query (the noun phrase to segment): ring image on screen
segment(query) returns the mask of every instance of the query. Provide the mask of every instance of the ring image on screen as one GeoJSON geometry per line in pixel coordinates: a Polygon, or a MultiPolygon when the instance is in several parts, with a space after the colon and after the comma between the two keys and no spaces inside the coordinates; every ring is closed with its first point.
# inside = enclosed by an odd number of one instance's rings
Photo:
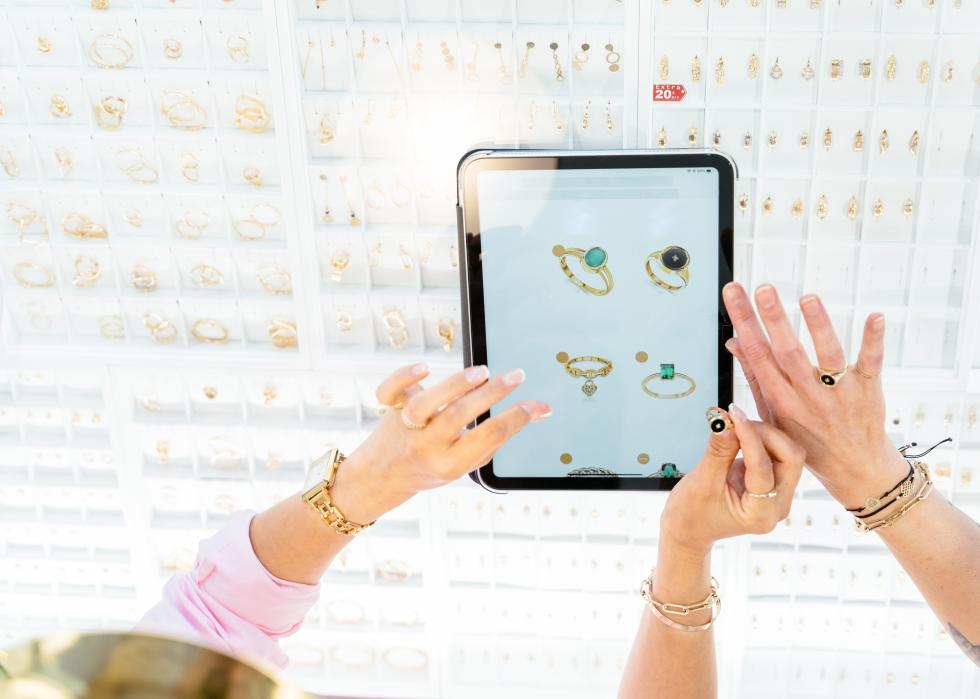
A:
{"type": "Polygon", "coordinates": [[[732,402],[732,360],[723,343],[732,336],[720,288],[732,278],[734,164],[720,151],[626,151],[586,153],[478,150],[462,158],[459,169],[459,225],[465,356],[468,365],[486,364],[493,374],[520,367],[528,378],[515,394],[492,410],[494,414],[527,397],[549,402],[554,415],[523,430],[499,450],[492,461],[473,476],[490,489],[591,489],[668,490],[699,461],[712,428],[707,408],[732,402]]]}

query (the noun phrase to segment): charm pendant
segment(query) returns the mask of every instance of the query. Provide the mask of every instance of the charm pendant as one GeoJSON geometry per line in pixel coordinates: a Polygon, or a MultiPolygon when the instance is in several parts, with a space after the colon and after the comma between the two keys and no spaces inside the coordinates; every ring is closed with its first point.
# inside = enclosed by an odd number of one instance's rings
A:
{"type": "Polygon", "coordinates": [[[582,386],[582,390],[585,395],[590,397],[596,393],[598,389],[597,385],[592,379],[588,379],[582,386]]]}

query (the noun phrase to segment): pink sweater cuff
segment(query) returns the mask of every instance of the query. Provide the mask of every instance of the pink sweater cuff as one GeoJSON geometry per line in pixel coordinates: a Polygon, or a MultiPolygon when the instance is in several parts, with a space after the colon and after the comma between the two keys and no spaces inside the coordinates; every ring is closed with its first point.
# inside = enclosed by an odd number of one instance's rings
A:
{"type": "Polygon", "coordinates": [[[137,626],[137,630],[156,632],[183,637],[229,653],[266,660],[284,668],[288,659],[278,646],[277,639],[295,633],[319,596],[319,585],[310,585],[282,580],[269,573],[255,555],[249,536],[250,523],[256,513],[247,511],[235,514],[229,523],[212,537],[200,542],[195,570],[172,577],[165,586],[161,602],[147,613],[137,626]]]}

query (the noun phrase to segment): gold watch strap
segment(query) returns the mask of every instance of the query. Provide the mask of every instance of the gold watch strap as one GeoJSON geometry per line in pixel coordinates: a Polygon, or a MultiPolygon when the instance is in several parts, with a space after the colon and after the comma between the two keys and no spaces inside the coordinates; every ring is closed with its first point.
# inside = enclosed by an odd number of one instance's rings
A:
{"type": "Polygon", "coordinates": [[[328,455],[331,460],[327,470],[326,479],[312,487],[304,493],[303,499],[314,508],[326,525],[338,533],[347,536],[354,536],[375,523],[361,524],[350,521],[345,516],[334,504],[331,498],[330,493],[337,471],[346,457],[338,450],[334,449],[332,454],[328,455]]]}

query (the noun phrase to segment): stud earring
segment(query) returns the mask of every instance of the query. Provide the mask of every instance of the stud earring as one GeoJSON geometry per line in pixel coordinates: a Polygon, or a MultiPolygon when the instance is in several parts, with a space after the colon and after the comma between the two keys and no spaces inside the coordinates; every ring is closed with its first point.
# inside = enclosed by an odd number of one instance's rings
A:
{"type": "Polygon", "coordinates": [[[742,143],[743,141],[743,147],[747,150],[751,150],[753,138],[751,132],[747,131],[743,136],[742,143]]]}
{"type": "Polygon", "coordinates": [[[665,54],[660,57],[659,64],[659,77],[662,82],[666,82],[669,78],[669,57],[665,54]]]}
{"type": "Polygon", "coordinates": [[[584,130],[588,128],[590,121],[591,99],[589,99],[586,104],[585,109],[581,123],[581,128],[584,130]]]}
{"type": "Polygon", "coordinates": [[[825,194],[821,194],[817,201],[816,208],[816,214],[819,219],[822,220],[826,219],[828,212],[828,200],[825,194]]]}
{"type": "Polygon", "coordinates": [[[607,131],[611,133],[613,131],[614,125],[612,111],[611,99],[607,100],[606,111],[606,125],[607,131]]]}
{"type": "Polygon", "coordinates": [[[800,134],[799,141],[799,146],[802,150],[808,148],[809,142],[809,135],[807,131],[805,131],[800,134]]]}
{"type": "Polygon", "coordinates": [[[747,64],[747,75],[750,80],[754,80],[757,78],[759,65],[759,59],[757,55],[753,53],[748,59],[747,64]]]}
{"type": "Polygon", "coordinates": [[[558,42],[551,42],[548,47],[551,49],[555,73],[555,80],[559,82],[564,81],[564,75],[560,60],[557,52],[558,46],[558,42]]]}
{"type": "Polygon", "coordinates": [[[695,55],[692,60],[690,71],[690,75],[692,82],[699,82],[701,79],[702,70],[701,66],[701,62],[699,56],[695,55]]]}
{"type": "Polygon", "coordinates": [[[719,57],[716,62],[715,67],[715,79],[717,84],[723,84],[725,79],[725,66],[723,57],[719,57]]]}
{"type": "Polygon", "coordinates": [[[812,80],[815,76],[815,71],[812,65],[810,60],[808,58],[807,62],[801,72],[801,77],[806,81],[812,80]]]}
{"type": "Polygon", "coordinates": [[[949,85],[953,80],[954,75],[953,68],[953,61],[949,60],[945,66],[944,77],[944,82],[949,85]]]}
{"type": "Polygon", "coordinates": [[[774,203],[771,196],[767,196],[762,205],[762,210],[765,215],[768,216],[772,214],[774,210],[774,203]]]}
{"type": "Polygon", "coordinates": [[[608,66],[608,70],[611,72],[618,72],[620,69],[621,54],[613,49],[614,47],[612,43],[607,43],[604,48],[607,52],[605,59],[608,66]]]}
{"type": "Polygon", "coordinates": [[[903,203],[903,213],[907,216],[911,216],[913,213],[913,201],[911,198],[907,198],[903,203]]]}
{"type": "Polygon", "coordinates": [[[778,136],[776,131],[774,128],[770,133],[768,139],[768,144],[770,148],[774,148],[777,144],[778,140],[778,136]]]}
{"type": "Polygon", "coordinates": [[[855,134],[853,138],[852,149],[856,152],[862,152],[864,145],[864,136],[863,132],[859,129],[855,134]]]}
{"type": "Polygon", "coordinates": [[[524,54],[519,67],[518,74],[521,79],[525,79],[531,50],[535,47],[535,43],[531,41],[526,42],[524,54]]]}
{"type": "Polygon", "coordinates": [[[856,196],[852,195],[851,196],[848,201],[847,210],[847,215],[849,219],[853,221],[856,220],[858,213],[858,202],[856,196]]]}
{"type": "Polygon", "coordinates": [[[803,215],[804,207],[802,200],[798,197],[793,203],[791,207],[791,215],[795,218],[799,218],[803,215]]]}
{"type": "Polygon", "coordinates": [[[720,146],[722,139],[722,135],[719,129],[716,128],[712,138],[714,146],[720,146]]]}
{"type": "Polygon", "coordinates": [[[879,139],[879,153],[883,154],[887,152],[890,146],[890,141],[888,133],[886,129],[881,132],[879,139]]]}
{"type": "Polygon", "coordinates": [[[750,202],[747,194],[744,193],[739,196],[738,205],[743,214],[748,210],[750,202]]]}
{"type": "Polygon", "coordinates": [[[698,139],[698,128],[693,126],[689,128],[688,137],[688,142],[690,146],[696,146],[698,139]]]}
{"type": "Polygon", "coordinates": [[[770,71],[770,77],[775,80],[780,80],[783,76],[783,70],[779,63],[779,58],[777,57],[770,71]]]}

